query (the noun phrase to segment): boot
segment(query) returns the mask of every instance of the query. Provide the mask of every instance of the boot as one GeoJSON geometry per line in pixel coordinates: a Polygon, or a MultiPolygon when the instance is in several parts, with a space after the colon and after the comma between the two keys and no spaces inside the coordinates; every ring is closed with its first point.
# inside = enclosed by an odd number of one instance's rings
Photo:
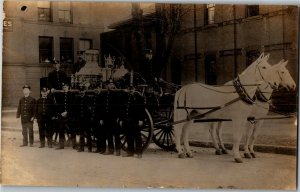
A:
{"type": "Polygon", "coordinates": [[[44,148],[45,147],[45,143],[41,143],[39,147],[40,148],[44,148]]]}

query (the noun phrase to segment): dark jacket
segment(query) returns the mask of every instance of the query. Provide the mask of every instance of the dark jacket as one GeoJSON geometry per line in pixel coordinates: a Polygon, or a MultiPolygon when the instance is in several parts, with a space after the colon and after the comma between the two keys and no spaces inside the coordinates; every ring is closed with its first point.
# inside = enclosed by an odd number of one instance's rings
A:
{"type": "Polygon", "coordinates": [[[17,108],[17,113],[16,117],[19,118],[21,117],[21,122],[23,123],[30,122],[34,122],[30,120],[32,119],[30,118],[35,117],[36,101],[33,97],[29,96],[27,97],[22,97],[19,101],[18,110],[17,108]]]}
{"type": "Polygon", "coordinates": [[[101,103],[100,99],[101,99],[99,94],[94,94],[90,99],[91,104],[90,105],[90,114],[91,112],[90,120],[93,121],[98,121],[100,118],[101,109],[99,108],[101,108],[100,103],[101,103]]]}
{"type": "Polygon", "coordinates": [[[43,119],[51,119],[54,115],[55,117],[54,105],[54,101],[48,97],[46,98],[39,98],[36,103],[36,119],[39,121],[43,119]]]}
{"type": "Polygon", "coordinates": [[[72,106],[74,102],[74,94],[70,92],[62,92],[58,93],[55,93],[56,105],[56,111],[58,114],[59,117],[63,112],[68,112],[68,116],[69,118],[72,114],[72,106]]]}
{"type": "Polygon", "coordinates": [[[104,91],[99,94],[99,102],[97,110],[99,112],[97,112],[99,116],[100,119],[113,118],[117,118],[118,116],[118,112],[119,108],[118,101],[119,100],[117,91],[104,91]]]}
{"type": "Polygon", "coordinates": [[[145,115],[145,99],[140,93],[135,91],[136,92],[123,92],[121,97],[120,95],[120,97],[122,100],[122,104],[120,108],[119,107],[120,113],[120,115],[121,119],[128,120],[134,120],[139,121],[137,120],[142,120],[145,115]]]}
{"type": "Polygon", "coordinates": [[[91,102],[90,98],[86,95],[85,95],[82,97],[78,95],[77,95],[74,100],[72,108],[72,113],[74,116],[76,120],[84,119],[86,120],[90,118],[91,114],[89,107],[90,107],[91,103],[91,102]]]}
{"type": "Polygon", "coordinates": [[[61,90],[62,88],[62,83],[66,82],[67,80],[67,76],[65,72],[61,70],[58,71],[55,70],[51,71],[48,75],[48,85],[49,89],[55,88],[53,89],[61,90]]]}

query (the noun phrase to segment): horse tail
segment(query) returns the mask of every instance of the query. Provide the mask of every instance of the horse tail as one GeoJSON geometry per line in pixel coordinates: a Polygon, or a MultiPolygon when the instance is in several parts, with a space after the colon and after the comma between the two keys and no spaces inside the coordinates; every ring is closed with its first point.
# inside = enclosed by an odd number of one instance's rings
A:
{"type": "Polygon", "coordinates": [[[177,120],[181,120],[187,118],[183,116],[183,114],[187,115],[186,114],[184,107],[185,106],[180,106],[185,104],[182,103],[184,102],[185,98],[185,97],[187,86],[185,86],[183,87],[176,92],[174,99],[174,122],[179,121],[177,120]],[[183,102],[182,101],[183,99],[183,102]]]}

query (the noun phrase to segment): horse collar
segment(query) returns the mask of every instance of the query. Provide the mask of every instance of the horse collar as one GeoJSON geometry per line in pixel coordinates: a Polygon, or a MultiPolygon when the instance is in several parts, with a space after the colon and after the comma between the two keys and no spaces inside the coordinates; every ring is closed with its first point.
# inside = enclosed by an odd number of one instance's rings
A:
{"type": "Polygon", "coordinates": [[[255,95],[258,100],[262,102],[267,102],[271,99],[267,99],[259,88],[258,86],[256,93],[255,94],[255,95]]]}
{"type": "Polygon", "coordinates": [[[236,91],[241,99],[248,104],[253,104],[255,101],[255,99],[251,98],[248,94],[245,89],[242,85],[240,81],[239,76],[233,80],[233,84],[235,89],[236,89],[236,91]]]}

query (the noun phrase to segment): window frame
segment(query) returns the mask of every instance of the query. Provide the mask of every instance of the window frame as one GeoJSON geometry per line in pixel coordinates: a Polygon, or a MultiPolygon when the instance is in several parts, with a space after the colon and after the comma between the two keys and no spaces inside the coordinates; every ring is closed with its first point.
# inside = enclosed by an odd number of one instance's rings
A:
{"type": "Polygon", "coordinates": [[[43,7],[39,7],[39,5],[37,5],[37,9],[38,19],[39,22],[53,22],[53,16],[52,9],[53,11],[52,6],[52,2],[49,2],[49,6],[50,4],[49,8],[43,7]],[[41,19],[40,14],[40,10],[43,10],[44,13],[45,10],[49,10],[49,19],[45,20],[47,19],[41,19]]]}
{"type": "Polygon", "coordinates": [[[73,18],[72,7],[72,3],[70,2],[63,2],[66,3],[70,3],[70,9],[60,8],[58,4],[58,19],[59,23],[68,23],[72,24],[73,22],[73,18]],[[60,12],[63,12],[64,13],[64,17],[62,21],[60,17],[60,16],[60,12]],[[66,12],[69,12],[69,21],[66,21],[66,12]]]}
{"type": "Polygon", "coordinates": [[[60,37],[59,41],[60,51],[60,61],[67,64],[73,64],[74,62],[74,38],[68,37],[60,37]],[[71,47],[70,51],[68,48],[67,50],[63,49],[62,48],[62,40],[71,40],[71,47]],[[63,61],[62,56],[65,56],[66,54],[66,52],[68,56],[69,54],[67,53],[72,53],[70,54],[71,56],[71,61],[67,61],[64,59],[63,61]]]}
{"type": "Polygon", "coordinates": [[[205,5],[204,18],[204,25],[208,25],[215,24],[215,18],[216,4],[212,3],[213,4],[207,4],[205,5]],[[213,13],[213,17],[214,18],[210,19],[211,16],[210,13],[213,13]]]}
{"type": "Polygon", "coordinates": [[[245,14],[245,16],[246,18],[251,17],[258,16],[260,14],[259,11],[259,5],[246,5],[245,14]],[[254,11],[258,13],[252,14],[250,13],[253,13],[254,11]],[[253,9],[254,9],[255,7],[255,10],[250,10],[253,9]]]}
{"type": "Polygon", "coordinates": [[[51,36],[39,36],[39,63],[42,64],[47,64],[51,62],[51,61],[54,56],[54,38],[51,36]],[[51,48],[47,49],[41,49],[41,40],[42,38],[46,39],[50,39],[51,43],[51,48]],[[49,59],[48,57],[49,62],[45,62],[45,60],[42,60],[41,50],[43,52],[47,51],[47,50],[51,52],[52,53],[48,55],[51,55],[49,59]]]}
{"type": "Polygon", "coordinates": [[[78,54],[84,54],[82,53],[89,49],[92,49],[93,47],[93,40],[91,39],[81,38],[79,39],[78,48],[78,54]],[[88,49],[82,50],[80,48],[80,41],[89,41],[90,43],[90,47],[88,49]]]}

